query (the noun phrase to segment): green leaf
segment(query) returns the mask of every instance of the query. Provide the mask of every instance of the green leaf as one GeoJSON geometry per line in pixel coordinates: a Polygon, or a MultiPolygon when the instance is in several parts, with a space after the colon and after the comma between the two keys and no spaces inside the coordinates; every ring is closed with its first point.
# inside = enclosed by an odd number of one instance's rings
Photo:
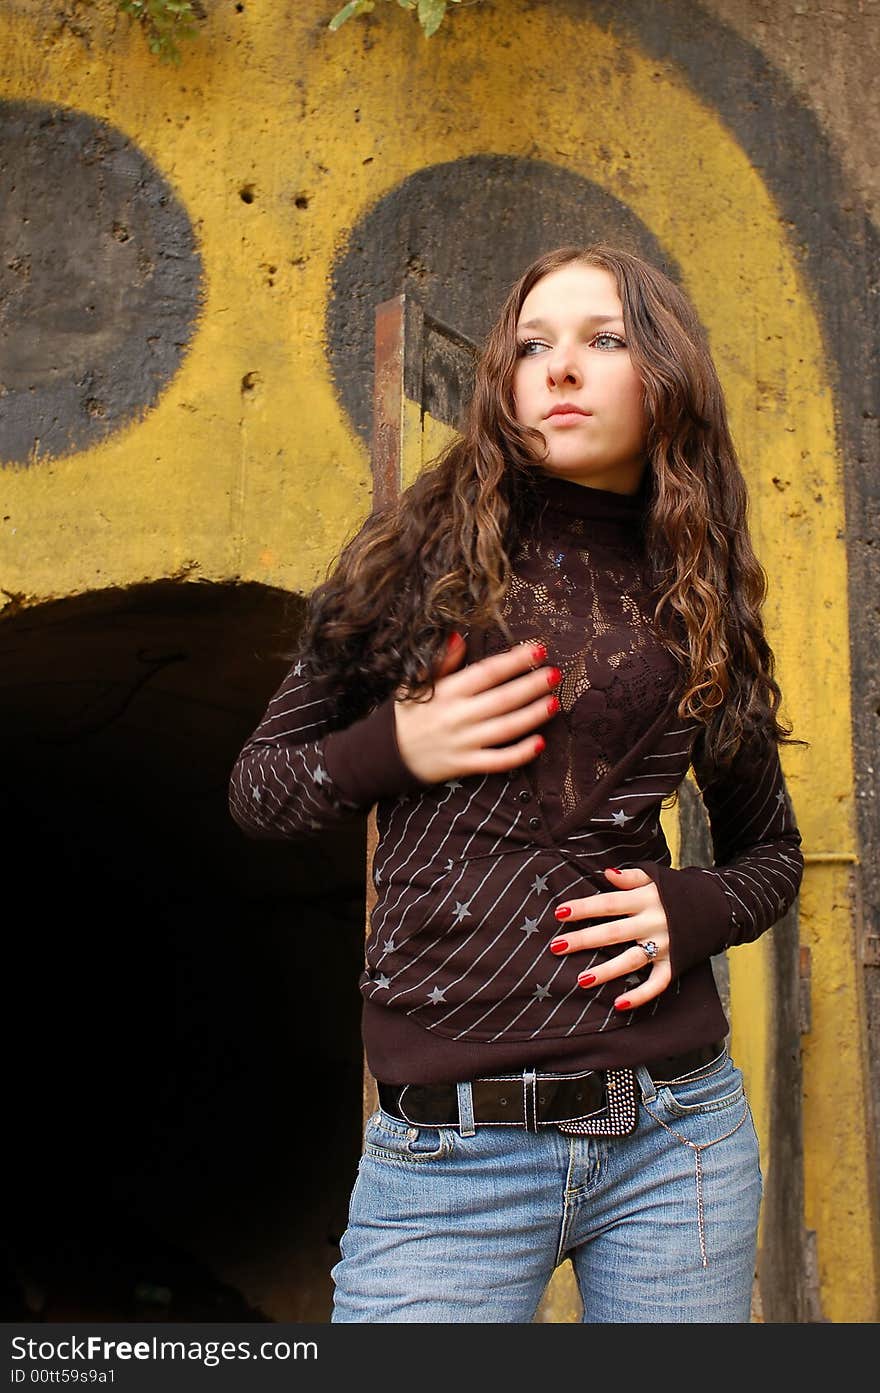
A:
{"type": "Polygon", "coordinates": [[[444,18],[448,0],[418,0],[418,18],[426,37],[431,37],[438,29],[444,18]]]}
{"type": "Polygon", "coordinates": [[[373,11],[374,5],[374,0],[351,0],[332,18],[328,25],[329,29],[334,32],[349,19],[362,13],[373,11]]]}
{"type": "Polygon", "coordinates": [[[192,0],[116,0],[118,9],[132,17],[142,28],[149,50],[164,63],[180,64],[182,56],[177,41],[194,39],[199,36],[192,0]]]}

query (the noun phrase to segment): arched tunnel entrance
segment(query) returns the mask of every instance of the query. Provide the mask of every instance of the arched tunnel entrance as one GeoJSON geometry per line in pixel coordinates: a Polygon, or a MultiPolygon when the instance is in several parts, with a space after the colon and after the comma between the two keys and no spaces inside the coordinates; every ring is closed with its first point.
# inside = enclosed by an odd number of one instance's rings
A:
{"type": "Polygon", "coordinates": [[[3,1227],[5,1319],[322,1321],[330,1317],[330,1277],[360,1148],[362,1075],[357,978],[363,959],[365,828],[362,822],[306,846],[257,842],[244,837],[226,811],[226,786],[233,760],[283,675],[302,614],[301,600],[263,587],[166,582],[57,602],[10,614],[0,623],[0,679],[7,1045],[5,1217],[3,1227]]]}

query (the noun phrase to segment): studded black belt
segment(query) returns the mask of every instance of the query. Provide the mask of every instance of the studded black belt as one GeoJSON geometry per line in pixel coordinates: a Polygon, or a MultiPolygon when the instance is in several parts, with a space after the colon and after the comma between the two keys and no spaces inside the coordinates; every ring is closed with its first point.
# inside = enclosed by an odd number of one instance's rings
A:
{"type": "MultiPolygon", "coordinates": [[[[502,1125],[523,1127],[535,1132],[541,1127],[553,1125],[563,1131],[584,1135],[624,1135],[635,1128],[637,1116],[636,1080],[633,1069],[600,1070],[560,1074],[526,1070],[519,1074],[480,1077],[471,1081],[472,1125],[502,1125]]],[[[398,1120],[419,1126],[461,1126],[463,1121],[459,1105],[459,1090],[457,1084],[418,1084],[390,1085],[379,1082],[377,1088],[381,1109],[398,1120]]],[[[718,1058],[726,1048],[723,1041],[644,1063],[645,1067],[657,1085],[676,1079],[718,1058]]]]}

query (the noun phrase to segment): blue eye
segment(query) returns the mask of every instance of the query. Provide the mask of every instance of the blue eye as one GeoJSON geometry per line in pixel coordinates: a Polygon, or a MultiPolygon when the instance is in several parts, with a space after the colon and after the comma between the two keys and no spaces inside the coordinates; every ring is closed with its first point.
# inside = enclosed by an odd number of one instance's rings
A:
{"type": "MultiPolygon", "coordinates": [[[[625,340],[618,334],[608,331],[604,331],[595,335],[590,341],[590,346],[606,352],[618,349],[626,349],[627,345],[625,340]]],[[[550,349],[550,345],[545,341],[533,339],[518,342],[517,350],[520,357],[528,357],[535,356],[538,351],[550,349]]]]}
{"type": "Polygon", "coordinates": [[[609,348],[627,348],[625,340],[615,333],[605,331],[596,335],[591,342],[598,347],[602,347],[602,351],[608,351],[609,348]],[[601,341],[605,341],[604,345],[601,341]]]}

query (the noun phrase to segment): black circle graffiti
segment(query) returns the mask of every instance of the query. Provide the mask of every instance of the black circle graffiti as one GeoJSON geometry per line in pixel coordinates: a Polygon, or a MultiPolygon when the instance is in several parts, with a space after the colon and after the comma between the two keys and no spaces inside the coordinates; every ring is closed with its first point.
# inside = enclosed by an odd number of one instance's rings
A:
{"type": "Polygon", "coordinates": [[[33,102],[0,101],[0,462],[28,465],[93,445],[152,406],[176,371],[192,335],[199,304],[203,268],[186,210],[145,154],[117,128],[81,111],[33,102]]]}
{"type": "Polygon", "coordinates": [[[479,345],[509,285],[536,256],[557,246],[608,240],[644,255],[678,279],[678,269],[650,231],[627,206],[586,178],[549,163],[501,155],[475,155],[418,170],[371,207],[355,224],[333,269],[326,324],[328,353],[338,395],[361,437],[368,442],[372,426],[373,347],[375,305],[404,291],[414,294],[426,312],[479,345]]]}

